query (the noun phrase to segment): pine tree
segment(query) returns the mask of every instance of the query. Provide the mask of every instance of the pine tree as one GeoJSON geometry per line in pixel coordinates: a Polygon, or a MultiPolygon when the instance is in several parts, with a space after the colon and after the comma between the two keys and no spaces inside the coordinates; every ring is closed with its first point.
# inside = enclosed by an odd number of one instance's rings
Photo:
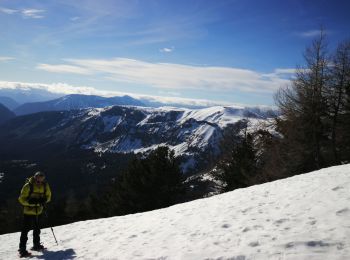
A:
{"type": "Polygon", "coordinates": [[[164,207],[169,206],[177,202],[181,194],[183,177],[177,160],[175,159],[174,152],[169,150],[167,147],[160,147],[150,153],[148,157],[144,158],[135,158],[130,164],[127,170],[118,178],[111,200],[114,205],[116,214],[123,214],[147,211],[164,207]]]}
{"type": "Polygon", "coordinates": [[[247,132],[248,125],[248,121],[242,120],[232,127],[227,129],[226,130],[221,147],[223,155],[218,165],[218,169],[213,173],[215,178],[223,183],[222,191],[227,192],[238,188],[242,188],[251,185],[255,177],[257,171],[256,166],[256,153],[253,141],[253,136],[247,132]]]}

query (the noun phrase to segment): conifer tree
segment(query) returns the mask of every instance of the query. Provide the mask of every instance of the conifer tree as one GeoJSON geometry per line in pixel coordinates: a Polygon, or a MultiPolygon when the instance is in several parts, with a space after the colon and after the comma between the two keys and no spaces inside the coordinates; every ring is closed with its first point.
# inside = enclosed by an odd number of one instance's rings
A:
{"type": "Polygon", "coordinates": [[[144,158],[135,158],[130,164],[127,170],[118,178],[114,192],[112,196],[112,200],[115,207],[116,214],[124,214],[151,210],[169,206],[177,202],[182,190],[182,173],[180,169],[178,161],[175,159],[174,152],[170,151],[168,147],[160,147],[150,153],[148,157],[144,158]]]}
{"type": "Polygon", "coordinates": [[[219,163],[218,168],[214,173],[214,177],[223,183],[222,189],[224,192],[233,190],[238,188],[242,188],[251,185],[257,171],[256,166],[256,153],[253,141],[253,136],[247,132],[248,126],[248,121],[242,120],[232,127],[226,130],[221,147],[223,155],[221,160],[219,163]]]}

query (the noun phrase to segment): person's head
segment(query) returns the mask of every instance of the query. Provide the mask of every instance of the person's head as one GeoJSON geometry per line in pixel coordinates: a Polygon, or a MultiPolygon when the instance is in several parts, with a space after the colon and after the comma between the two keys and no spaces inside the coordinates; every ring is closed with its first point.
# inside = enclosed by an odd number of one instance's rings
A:
{"type": "Polygon", "coordinates": [[[43,172],[39,171],[35,173],[34,176],[35,182],[39,184],[44,182],[45,178],[45,174],[43,172]]]}

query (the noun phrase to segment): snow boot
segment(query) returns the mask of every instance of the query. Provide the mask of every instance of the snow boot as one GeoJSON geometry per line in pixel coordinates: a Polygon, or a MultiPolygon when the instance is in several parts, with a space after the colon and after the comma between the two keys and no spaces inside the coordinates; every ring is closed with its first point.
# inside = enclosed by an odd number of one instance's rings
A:
{"type": "Polygon", "coordinates": [[[37,244],[39,245],[35,245],[30,249],[33,251],[41,251],[47,249],[41,244],[37,244]]]}
{"type": "Polygon", "coordinates": [[[25,249],[21,249],[17,251],[19,251],[19,257],[22,258],[30,257],[33,255],[25,249]]]}

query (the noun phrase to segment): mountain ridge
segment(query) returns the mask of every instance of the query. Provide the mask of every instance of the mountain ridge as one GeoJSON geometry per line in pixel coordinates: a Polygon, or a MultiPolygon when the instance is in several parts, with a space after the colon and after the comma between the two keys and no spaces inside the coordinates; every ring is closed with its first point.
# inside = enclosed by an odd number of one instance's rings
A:
{"type": "Polygon", "coordinates": [[[7,121],[16,116],[13,112],[4,105],[1,102],[0,104],[0,124],[1,124],[7,121]]]}
{"type": "Polygon", "coordinates": [[[248,119],[254,124],[267,119],[268,115],[263,111],[257,112],[257,110],[252,111],[246,108],[226,107],[214,107],[195,110],[165,107],[161,108],[135,107],[129,106],[111,106],[113,107],[94,108],[66,111],[52,111],[20,116],[4,124],[0,131],[0,140],[7,144],[5,150],[0,148],[0,152],[6,153],[11,149],[26,151],[30,155],[32,150],[38,151],[38,147],[45,150],[50,150],[50,146],[69,147],[92,150],[98,153],[110,152],[115,153],[144,153],[162,145],[166,145],[172,149],[177,157],[182,157],[184,161],[183,168],[187,170],[202,165],[198,170],[202,169],[206,165],[205,156],[211,155],[216,156],[219,152],[219,144],[222,137],[224,128],[239,121],[248,119]],[[23,142],[28,145],[22,147],[23,142]]]}
{"type": "Polygon", "coordinates": [[[47,101],[39,102],[26,103],[19,106],[13,111],[18,115],[24,115],[28,114],[41,112],[46,111],[53,111],[72,110],[83,109],[92,107],[97,108],[116,105],[126,105],[141,106],[145,105],[142,102],[127,95],[119,97],[109,97],[109,98],[93,95],[70,94],[59,98],[47,101]]]}

